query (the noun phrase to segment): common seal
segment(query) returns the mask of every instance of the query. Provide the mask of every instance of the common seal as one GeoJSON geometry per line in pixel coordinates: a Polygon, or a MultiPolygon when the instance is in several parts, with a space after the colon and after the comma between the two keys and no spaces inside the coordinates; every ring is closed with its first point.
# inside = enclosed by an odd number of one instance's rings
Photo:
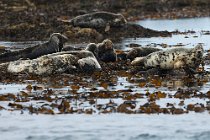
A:
{"type": "Polygon", "coordinates": [[[84,28],[104,28],[108,26],[113,27],[117,27],[125,25],[127,22],[123,15],[119,14],[118,14],[107,12],[101,11],[103,12],[95,12],[88,14],[81,15],[74,18],[69,21],[73,26],[78,26],[84,28]]]}
{"type": "Polygon", "coordinates": [[[113,44],[111,40],[110,39],[106,39],[101,43],[97,43],[99,44],[92,43],[88,44],[86,50],[88,50],[92,52],[93,52],[93,53],[96,57],[97,58],[102,61],[105,62],[115,62],[117,60],[117,56],[114,47],[113,49],[113,44]]]}
{"type": "Polygon", "coordinates": [[[133,48],[128,52],[126,56],[127,58],[128,59],[133,60],[137,57],[141,57],[149,55],[151,53],[162,50],[157,48],[151,47],[136,47],[134,48],[133,48]]]}
{"type": "Polygon", "coordinates": [[[159,68],[165,70],[175,69],[179,69],[183,68],[187,70],[194,70],[201,64],[203,57],[204,50],[203,49],[202,45],[198,44],[196,47],[192,48],[175,48],[167,50],[157,51],[159,52],[154,52],[144,57],[138,57],[131,62],[132,65],[141,65],[147,68],[159,68]]]}
{"type": "Polygon", "coordinates": [[[0,63],[6,62],[13,61],[20,59],[34,59],[40,56],[57,52],[60,52],[63,47],[63,45],[68,39],[67,37],[59,33],[53,33],[50,37],[48,41],[42,44],[37,45],[32,47],[30,47],[16,51],[6,52],[7,53],[0,54],[0,63]]]}
{"type": "Polygon", "coordinates": [[[26,73],[34,75],[45,75],[56,74],[73,71],[77,70],[81,70],[87,72],[91,71],[100,70],[101,68],[100,64],[98,62],[92,52],[83,50],[84,51],[71,51],[61,52],[45,55],[32,60],[19,60],[0,64],[0,70],[4,70],[5,72],[15,74],[22,73],[26,73]]]}

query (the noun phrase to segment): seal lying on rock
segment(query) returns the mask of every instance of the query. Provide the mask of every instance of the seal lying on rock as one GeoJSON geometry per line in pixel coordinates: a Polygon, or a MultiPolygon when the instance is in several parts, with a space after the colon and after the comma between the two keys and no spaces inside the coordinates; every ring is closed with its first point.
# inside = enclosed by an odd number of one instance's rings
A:
{"type": "Polygon", "coordinates": [[[60,52],[63,47],[63,45],[68,39],[67,37],[59,33],[53,33],[50,37],[50,39],[46,42],[42,44],[41,44],[31,47],[26,48],[21,50],[16,51],[8,52],[1,54],[0,55],[0,63],[6,62],[13,61],[20,59],[34,59],[40,56],[57,52],[60,52]]]}
{"type": "Polygon", "coordinates": [[[117,60],[117,56],[114,47],[113,49],[113,44],[111,40],[107,39],[106,39],[101,43],[97,43],[99,44],[92,43],[88,44],[87,48],[86,49],[91,51],[96,57],[97,58],[102,61],[105,62],[115,62],[117,60]]]}
{"type": "Polygon", "coordinates": [[[127,22],[123,15],[119,14],[116,14],[108,12],[103,12],[104,11],[100,12],[95,12],[88,14],[81,15],[74,18],[69,21],[73,26],[77,26],[85,28],[105,28],[107,26],[113,27],[117,27],[125,25],[127,22]]]}
{"type": "Polygon", "coordinates": [[[101,68],[100,64],[98,62],[92,52],[83,50],[84,51],[71,51],[61,52],[45,55],[32,60],[19,60],[0,64],[0,70],[4,70],[5,72],[14,74],[21,73],[26,73],[34,75],[44,75],[57,74],[61,73],[74,71],[78,69],[87,72],[96,70],[100,70],[101,68]]]}
{"type": "Polygon", "coordinates": [[[194,70],[202,63],[203,55],[204,51],[202,45],[198,44],[195,48],[175,48],[163,51],[154,52],[144,57],[138,57],[130,63],[133,65],[141,65],[147,68],[159,68],[165,70],[178,69],[182,68],[186,70],[190,70],[192,73],[192,70],[194,70]]]}
{"type": "Polygon", "coordinates": [[[133,48],[128,52],[126,57],[128,57],[126,58],[131,60],[135,59],[137,57],[141,57],[149,55],[151,53],[162,50],[157,48],[151,47],[136,47],[134,48],[133,48]]]}

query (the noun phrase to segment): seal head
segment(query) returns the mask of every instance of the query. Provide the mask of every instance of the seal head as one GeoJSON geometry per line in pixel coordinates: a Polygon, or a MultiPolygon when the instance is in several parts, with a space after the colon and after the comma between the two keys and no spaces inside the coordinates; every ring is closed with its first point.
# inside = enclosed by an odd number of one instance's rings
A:
{"type": "Polygon", "coordinates": [[[68,40],[69,39],[65,36],[59,33],[53,33],[50,37],[48,42],[50,43],[48,44],[54,44],[52,45],[56,44],[54,45],[59,47],[54,48],[56,49],[56,52],[60,52],[62,50],[63,46],[63,44],[67,42],[68,40]]]}
{"type": "Polygon", "coordinates": [[[127,59],[133,60],[137,57],[143,57],[149,55],[151,53],[162,50],[157,48],[151,47],[136,47],[134,48],[133,48],[128,52],[126,58],[127,56],[127,59]]]}

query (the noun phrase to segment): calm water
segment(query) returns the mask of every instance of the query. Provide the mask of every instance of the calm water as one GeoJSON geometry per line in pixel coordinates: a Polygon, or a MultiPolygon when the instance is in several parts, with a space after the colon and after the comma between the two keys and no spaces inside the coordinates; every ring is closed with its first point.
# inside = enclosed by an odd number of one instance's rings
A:
{"type": "MultiPolygon", "coordinates": [[[[136,115],[114,114],[102,115],[98,114],[92,115],[56,115],[52,116],[44,115],[29,115],[26,111],[23,115],[18,112],[8,112],[0,111],[0,129],[1,139],[6,140],[15,139],[20,140],[24,139],[31,140],[47,139],[54,140],[79,139],[89,139],[87,140],[99,139],[104,140],[108,138],[110,139],[151,140],[185,139],[194,140],[209,140],[210,134],[210,116],[208,112],[196,114],[197,113],[192,113],[181,115],[136,115]]],[[[210,31],[210,18],[199,18],[197,19],[162,20],[151,20],[139,21],[138,23],[144,26],[152,29],[173,31],[177,29],[181,31],[193,30],[197,32],[194,34],[178,35],[174,35],[170,38],[140,38],[134,39],[130,38],[123,40],[123,47],[120,49],[127,50],[131,48],[126,48],[126,46],[131,43],[136,43],[144,46],[152,44],[158,47],[163,43],[166,44],[173,46],[181,43],[187,47],[192,47],[199,43],[203,43],[205,50],[210,50],[210,35],[204,35],[202,30],[210,31]]],[[[176,83],[174,87],[169,91],[166,87],[156,88],[139,88],[127,81],[126,77],[118,77],[118,84],[114,87],[112,87],[108,90],[123,89],[132,85],[134,92],[158,91],[158,90],[167,92],[169,94],[174,94],[178,87],[186,88],[187,86],[183,85],[182,81],[176,83]]],[[[0,83],[0,94],[7,92],[16,93],[25,89],[28,83],[18,85],[10,84],[5,85],[0,83]]],[[[180,100],[176,99],[169,99],[165,98],[158,101],[157,104],[164,106],[168,101],[177,105],[180,100]]],[[[204,100],[196,98],[185,100],[185,103],[204,103],[208,100],[204,100]]],[[[205,92],[210,89],[210,84],[209,82],[202,86],[197,86],[198,90],[205,92]]],[[[18,44],[6,42],[0,42],[0,44],[8,47],[15,46],[21,49],[21,43],[18,44]]],[[[145,104],[145,99],[139,99],[137,104],[145,104]]],[[[116,104],[122,102],[121,100],[115,99],[116,104]]],[[[101,100],[99,102],[107,102],[110,100],[101,100]]],[[[2,107],[8,103],[1,102],[2,107]]],[[[65,87],[57,90],[65,90],[65,87]]],[[[207,70],[210,66],[205,66],[207,70]]],[[[34,44],[30,42],[27,44],[34,44]]]]}

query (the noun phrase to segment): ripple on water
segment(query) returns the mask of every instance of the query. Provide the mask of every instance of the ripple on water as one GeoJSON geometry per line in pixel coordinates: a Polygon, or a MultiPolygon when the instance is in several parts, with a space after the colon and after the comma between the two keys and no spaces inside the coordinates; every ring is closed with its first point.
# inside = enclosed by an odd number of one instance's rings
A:
{"type": "Polygon", "coordinates": [[[190,137],[192,140],[209,140],[210,138],[210,131],[202,131],[204,132],[195,133],[194,136],[190,137]]]}
{"type": "Polygon", "coordinates": [[[147,133],[142,133],[144,134],[140,134],[137,136],[130,138],[130,140],[159,140],[162,138],[159,136],[147,133]]]}

